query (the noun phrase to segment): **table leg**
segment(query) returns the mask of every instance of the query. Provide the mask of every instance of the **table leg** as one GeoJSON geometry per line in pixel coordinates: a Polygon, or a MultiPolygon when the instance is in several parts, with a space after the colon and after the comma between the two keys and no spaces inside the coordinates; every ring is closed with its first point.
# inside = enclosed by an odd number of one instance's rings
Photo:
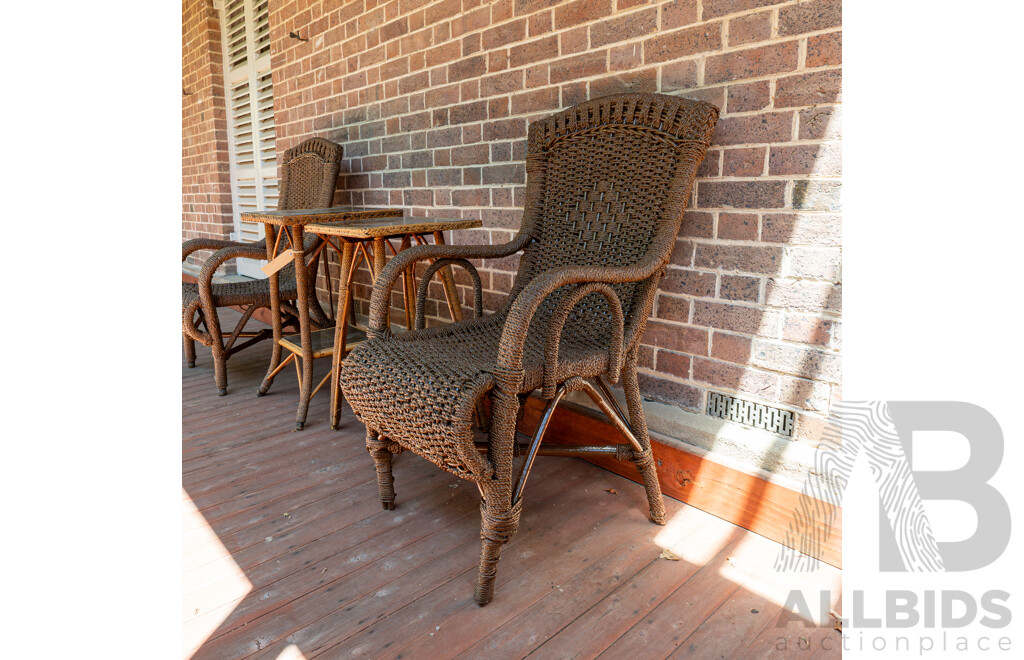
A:
{"type": "MultiPolygon", "coordinates": [[[[263,396],[268,392],[273,382],[274,376],[278,371],[281,360],[282,348],[279,342],[283,335],[281,316],[278,274],[276,272],[268,277],[270,296],[270,312],[272,328],[272,352],[271,361],[266,375],[258,389],[257,396],[263,396]]],[[[274,225],[265,222],[264,227],[268,262],[276,258],[274,252],[278,235],[278,231],[274,225]]]]}
{"type": "Polygon", "coordinates": [[[291,232],[294,257],[297,297],[296,302],[299,314],[300,335],[303,361],[302,368],[302,376],[300,388],[300,399],[296,419],[296,430],[303,430],[313,386],[313,354],[311,343],[309,279],[305,261],[305,255],[303,243],[303,228],[300,224],[289,228],[291,232]]]}
{"type": "MultiPolygon", "coordinates": [[[[453,321],[457,322],[462,320],[462,312],[461,305],[451,266],[446,266],[440,269],[439,274],[444,288],[445,294],[453,321]]],[[[445,245],[443,232],[438,231],[433,233],[436,245],[445,245]]]]}
{"type": "MultiPolygon", "coordinates": [[[[406,330],[413,330],[413,320],[415,317],[415,303],[416,289],[414,273],[415,264],[403,272],[403,286],[405,307],[406,325],[406,330]]],[[[411,239],[409,235],[403,236],[398,251],[399,253],[411,246],[411,239]]]]}
{"type": "Polygon", "coordinates": [[[347,332],[349,311],[351,307],[351,281],[353,273],[350,272],[355,250],[355,244],[347,241],[342,244],[341,261],[339,275],[338,305],[336,316],[336,323],[331,375],[331,396],[330,423],[332,429],[338,429],[343,398],[339,381],[341,364],[344,357],[344,351],[347,344],[347,332]]]}
{"type": "MultiPolygon", "coordinates": [[[[373,270],[374,286],[376,285],[376,281],[380,275],[385,266],[386,256],[384,241],[384,237],[373,237],[373,270]]],[[[388,316],[388,327],[390,324],[390,310],[388,316]]],[[[390,309],[390,301],[388,301],[389,311],[390,309]]]]}

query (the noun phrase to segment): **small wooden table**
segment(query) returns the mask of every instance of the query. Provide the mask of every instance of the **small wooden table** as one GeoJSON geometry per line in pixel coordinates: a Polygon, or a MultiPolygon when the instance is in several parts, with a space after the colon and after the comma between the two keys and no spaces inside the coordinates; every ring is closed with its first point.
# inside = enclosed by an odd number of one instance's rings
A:
{"type": "MultiPolygon", "coordinates": [[[[314,209],[251,212],[241,214],[241,221],[264,224],[268,261],[273,261],[278,252],[282,235],[286,237],[293,254],[297,294],[296,300],[303,361],[300,397],[296,420],[296,429],[303,429],[312,390],[313,353],[311,345],[312,324],[310,314],[312,309],[319,327],[326,327],[331,321],[311,294],[308,265],[314,265],[322,250],[315,251],[308,261],[304,250],[304,225],[314,222],[367,219],[386,217],[402,217],[402,208],[373,208],[348,206],[314,209]]],[[[281,363],[282,351],[282,326],[278,276],[276,271],[269,274],[273,339],[272,357],[267,373],[257,392],[260,397],[268,392],[281,363]]]]}
{"type": "MultiPolygon", "coordinates": [[[[432,235],[436,244],[444,244],[444,231],[482,227],[480,219],[451,219],[431,217],[383,217],[378,218],[312,223],[306,226],[306,230],[323,238],[326,244],[339,253],[341,262],[333,357],[331,375],[331,428],[337,428],[342,400],[338,379],[341,363],[349,346],[347,321],[351,308],[351,283],[358,264],[357,249],[365,260],[375,281],[385,264],[387,246],[395,254],[411,246],[413,241],[421,245],[426,243],[425,236],[432,235]],[[397,248],[389,242],[389,238],[402,238],[397,248]]],[[[461,307],[450,265],[438,270],[452,317],[455,321],[462,320],[461,307]]],[[[403,275],[406,329],[413,330],[414,300],[416,295],[413,268],[409,268],[403,275]]]]}
{"type": "MultiPolygon", "coordinates": [[[[293,253],[297,294],[296,301],[302,362],[299,404],[296,419],[296,430],[303,430],[313,389],[313,346],[314,316],[318,329],[334,323],[336,327],[331,376],[332,386],[331,426],[336,429],[340,411],[341,400],[338,389],[338,368],[347,348],[346,333],[351,306],[351,282],[358,266],[357,249],[375,278],[384,266],[388,247],[394,254],[411,246],[414,239],[418,244],[425,244],[424,236],[432,234],[437,244],[444,244],[443,232],[455,229],[481,227],[480,220],[403,217],[400,208],[333,207],[324,209],[255,212],[242,214],[242,220],[264,224],[269,262],[275,260],[282,235],[286,236],[293,253]],[[332,320],[317,301],[309,269],[321,255],[326,263],[326,245],[341,254],[338,312],[332,320]],[[307,259],[303,246],[306,231],[319,235],[325,242],[307,259]],[[397,249],[388,239],[401,238],[397,249]]],[[[266,394],[281,366],[282,344],[281,302],[279,296],[277,271],[269,273],[274,342],[271,363],[257,394],[266,394]]],[[[441,269],[440,274],[453,319],[461,319],[461,309],[450,267],[441,269]]],[[[404,275],[407,328],[412,326],[412,300],[416,293],[411,270],[404,275]]],[[[331,280],[329,270],[324,268],[330,296],[331,280]]]]}

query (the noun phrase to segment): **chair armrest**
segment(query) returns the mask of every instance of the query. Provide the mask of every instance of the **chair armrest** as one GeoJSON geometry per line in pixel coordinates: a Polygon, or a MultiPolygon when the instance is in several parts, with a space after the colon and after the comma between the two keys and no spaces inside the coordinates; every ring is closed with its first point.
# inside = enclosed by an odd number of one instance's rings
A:
{"type": "MultiPolygon", "coordinates": [[[[660,261],[648,258],[627,267],[567,266],[551,270],[537,277],[519,293],[510,306],[498,348],[495,374],[509,390],[518,390],[523,380],[523,355],[526,338],[530,323],[538,308],[547,297],[562,287],[575,284],[608,284],[638,282],[654,275],[664,264],[660,261]]],[[[610,288],[596,287],[591,292],[599,292],[608,297],[610,288]]],[[[612,351],[613,360],[620,360],[618,351],[612,351]]],[[[615,335],[621,337],[621,330],[614,329],[615,335]]],[[[621,303],[619,303],[617,316],[621,317],[621,303]]],[[[557,352],[557,337],[554,341],[554,347],[557,352]]],[[[571,307],[563,311],[567,316],[571,307]]],[[[555,324],[560,332],[562,324],[555,324]]],[[[617,305],[612,305],[614,314],[617,305]]],[[[570,299],[574,297],[570,292],[570,299]]]]}
{"type": "Polygon", "coordinates": [[[454,265],[460,266],[466,270],[473,282],[474,288],[474,318],[481,318],[483,314],[482,309],[482,287],[480,277],[475,267],[467,259],[456,259],[446,258],[436,260],[427,269],[423,275],[416,294],[414,330],[422,330],[425,324],[425,300],[430,282],[434,274],[442,268],[454,265]]]}
{"type": "Polygon", "coordinates": [[[197,284],[204,313],[214,313],[214,308],[212,294],[212,279],[215,272],[220,265],[232,259],[238,258],[267,259],[266,248],[256,248],[255,244],[245,243],[240,243],[217,250],[204,264],[197,279],[197,284]]]}
{"type": "Polygon", "coordinates": [[[196,251],[204,249],[209,249],[216,250],[224,248],[240,246],[254,246],[261,247],[265,246],[265,239],[262,239],[256,243],[244,243],[237,241],[207,238],[196,238],[183,242],[182,247],[182,262],[191,254],[196,251]]]}
{"type": "Polygon", "coordinates": [[[398,279],[405,270],[418,261],[426,259],[452,259],[499,258],[511,255],[522,249],[530,240],[529,236],[519,233],[508,243],[496,245],[425,245],[412,247],[402,251],[392,258],[377,277],[372,292],[369,317],[368,337],[372,339],[388,333],[387,322],[391,291],[398,279]]]}

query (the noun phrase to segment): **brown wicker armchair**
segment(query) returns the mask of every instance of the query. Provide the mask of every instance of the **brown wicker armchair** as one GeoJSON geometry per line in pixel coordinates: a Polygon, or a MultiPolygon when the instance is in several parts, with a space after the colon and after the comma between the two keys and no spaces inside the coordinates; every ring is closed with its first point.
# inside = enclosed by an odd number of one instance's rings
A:
{"type": "Polygon", "coordinates": [[[390,456],[407,448],[451,472],[476,483],[482,495],[482,547],[475,599],[482,606],[491,600],[500,548],[517,529],[525,480],[537,453],[567,453],[564,448],[547,451],[539,445],[551,414],[566,391],[585,390],[629,441],[614,447],[585,448],[634,462],[644,478],[652,521],[664,525],[665,514],[638,388],[636,365],[638,346],[662,274],[672,251],[697,168],[706,152],[719,112],[707,103],[654,94],[608,96],[576,106],[529,126],[526,203],[522,226],[510,242],[499,246],[417,246],[394,257],[375,282],[371,303],[369,340],[351,352],[341,367],[340,383],[352,408],[367,427],[367,445],[376,463],[381,502],[386,510],[395,506],[390,456]],[[522,251],[519,269],[506,304],[495,314],[429,329],[391,335],[387,327],[390,290],[405,269],[417,260],[445,258],[472,270],[469,259],[498,259],[522,251]],[[518,447],[515,426],[526,395],[538,389],[549,404],[528,447],[518,447]],[[492,419],[487,443],[474,444],[473,413],[484,394],[490,394],[492,419]],[[630,417],[626,421],[601,376],[614,383],[621,378],[630,417]],[[513,456],[526,454],[518,470],[513,470],[513,456]]]}
{"type": "MultiPolygon", "coordinates": [[[[272,335],[270,328],[254,332],[243,330],[255,310],[271,307],[269,279],[217,284],[211,282],[215,271],[225,262],[236,258],[267,259],[266,239],[251,243],[202,238],[187,241],[182,245],[182,261],[197,250],[206,249],[216,250],[204,264],[196,283],[182,282],[182,320],[184,348],[188,366],[193,367],[196,359],[195,340],[212,347],[218,393],[224,396],[227,386],[226,361],[233,354],[272,335]],[[244,307],[243,315],[225,342],[216,310],[228,306],[244,307]],[[235,345],[239,337],[248,338],[243,344],[235,345]]],[[[341,146],[322,138],[312,138],[285,152],[278,208],[283,210],[331,207],[343,151],[341,146]]],[[[298,327],[298,312],[293,303],[297,295],[294,266],[290,264],[278,272],[281,307],[286,316],[285,323],[298,327]]],[[[316,303],[311,310],[315,322],[322,326],[330,322],[316,303]]],[[[306,236],[306,251],[315,249],[316,236],[306,236]]],[[[286,242],[278,246],[278,253],[288,247],[286,242]]],[[[274,346],[275,356],[280,356],[280,346],[274,346]]]]}

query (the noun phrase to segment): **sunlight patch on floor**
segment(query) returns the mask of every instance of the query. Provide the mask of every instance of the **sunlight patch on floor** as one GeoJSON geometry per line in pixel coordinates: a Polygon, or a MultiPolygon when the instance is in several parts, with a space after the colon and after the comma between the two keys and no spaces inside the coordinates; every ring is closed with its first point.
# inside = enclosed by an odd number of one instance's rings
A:
{"type": "MultiPolygon", "coordinates": [[[[216,573],[204,576],[202,588],[196,589],[186,588],[182,599],[184,632],[183,649],[187,658],[210,637],[251,590],[253,586],[187,494],[183,498],[183,518],[186,528],[194,530],[189,535],[189,545],[184,549],[183,556],[189,556],[193,566],[216,566],[216,573]]],[[[191,577],[186,573],[183,581],[184,585],[193,586],[191,577]]]]}
{"type": "Polygon", "coordinates": [[[290,644],[278,655],[276,660],[306,660],[299,647],[294,644],[290,644]]]}
{"type": "Polygon", "coordinates": [[[732,525],[708,525],[710,514],[690,506],[683,506],[661,529],[654,539],[654,543],[662,548],[667,549],[680,558],[693,564],[704,565],[710,561],[729,540],[735,529],[732,525]]]}

